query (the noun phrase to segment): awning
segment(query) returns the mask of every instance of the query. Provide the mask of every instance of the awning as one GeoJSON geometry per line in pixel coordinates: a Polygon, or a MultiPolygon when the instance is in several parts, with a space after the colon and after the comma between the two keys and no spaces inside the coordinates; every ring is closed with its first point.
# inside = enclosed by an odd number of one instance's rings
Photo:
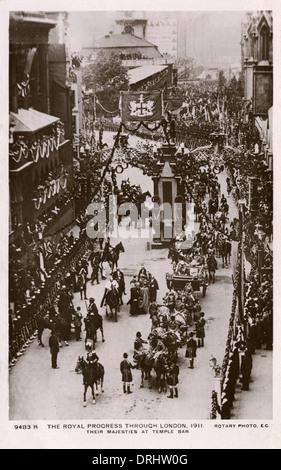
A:
{"type": "Polygon", "coordinates": [[[149,65],[145,66],[142,66],[132,69],[128,71],[129,80],[129,84],[131,85],[138,82],[153,76],[158,73],[169,68],[166,66],[149,65]]]}
{"type": "Polygon", "coordinates": [[[15,125],[14,132],[19,133],[35,132],[43,128],[58,122],[60,118],[52,116],[48,114],[43,113],[33,109],[19,109],[17,114],[12,112],[10,114],[10,118],[14,121],[15,125]]]}

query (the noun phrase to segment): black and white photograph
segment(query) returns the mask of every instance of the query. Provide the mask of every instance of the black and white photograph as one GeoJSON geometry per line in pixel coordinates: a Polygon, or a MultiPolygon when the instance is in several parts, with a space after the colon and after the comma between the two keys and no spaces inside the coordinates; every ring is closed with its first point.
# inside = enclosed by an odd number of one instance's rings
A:
{"type": "Polygon", "coordinates": [[[7,78],[1,86],[3,156],[2,161],[1,294],[2,298],[1,367],[4,391],[1,400],[3,445],[9,448],[34,447],[71,447],[75,441],[85,448],[150,447],[170,448],[209,447],[280,447],[280,405],[277,401],[280,376],[280,329],[273,281],[278,275],[278,255],[273,248],[278,233],[278,178],[278,161],[278,116],[280,85],[277,81],[280,52],[280,12],[276,1],[222,2],[170,2],[146,2],[3,2],[0,54],[7,78]],[[277,218],[277,233],[274,224],[273,209],[277,218]]]}

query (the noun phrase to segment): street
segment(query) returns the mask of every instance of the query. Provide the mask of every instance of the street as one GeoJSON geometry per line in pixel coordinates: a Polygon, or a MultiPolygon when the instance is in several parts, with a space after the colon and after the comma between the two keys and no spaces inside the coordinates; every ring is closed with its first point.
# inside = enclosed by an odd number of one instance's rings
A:
{"type": "MultiPolygon", "coordinates": [[[[161,304],[162,299],[166,292],[165,273],[172,272],[171,262],[167,257],[167,249],[149,250],[147,245],[148,239],[142,239],[136,230],[136,238],[122,239],[126,253],[120,253],[119,266],[125,276],[126,294],[117,322],[105,315],[105,308],[99,309],[103,317],[105,341],[103,344],[99,331],[96,352],[105,369],[104,393],[96,397],[96,405],[92,404],[91,392],[88,388],[87,407],[83,409],[83,377],[75,372],[78,356],[86,356],[84,326],[82,334],[83,341],[76,342],[73,335],[68,347],[63,344],[58,356],[59,370],[52,369],[48,341],[50,330],[45,330],[43,336],[44,348],[40,347],[35,340],[10,372],[10,419],[52,420],[85,419],[209,419],[211,408],[211,395],[214,388],[214,380],[208,361],[213,355],[222,364],[227,336],[232,297],[232,266],[223,269],[219,259],[216,277],[216,282],[208,287],[205,299],[200,293],[200,303],[206,319],[206,330],[205,347],[198,349],[194,370],[188,369],[189,361],[185,357],[185,347],[179,348],[179,397],[167,401],[167,394],[158,392],[155,380],[152,381],[153,386],[150,391],[146,380],[144,388],[140,388],[142,372],[133,369],[133,391],[131,395],[124,395],[119,367],[125,351],[129,356],[129,360],[133,361],[133,346],[136,332],[140,331],[145,340],[151,329],[151,322],[149,315],[129,316],[129,305],[130,281],[143,265],[155,276],[159,283],[157,302],[161,304]]],[[[143,191],[149,190],[150,178],[145,176],[137,169],[129,169],[119,176],[120,180],[130,177],[131,184],[141,184],[143,191]]],[[[87,298],[94,297],[99,308],[104,291],[105,279],[98,285],[87,284],[87,298]]],[[[75,308],[80,305],[84,318],[86,314],[86,302],[80,300],[80,294],[76,293],[74,299],[75,308]]],[[[236,209],[232,200],[228,198],[230,209],[230,220],[236,215],[236,209]]],[[[224,192],[226,174],[219,174],[221,191],[224,192]]],[[[109,266],[105,263],[105,275],[109,275],[109,266]]],[[[113,244],[118,244],[118,239],[113,244]]]]}

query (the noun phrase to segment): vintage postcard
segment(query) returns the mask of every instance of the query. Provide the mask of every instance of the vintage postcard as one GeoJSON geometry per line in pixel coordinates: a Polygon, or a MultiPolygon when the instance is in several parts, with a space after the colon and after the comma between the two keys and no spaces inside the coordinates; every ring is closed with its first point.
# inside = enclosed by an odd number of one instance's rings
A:
{"type": "Polygon", "coordinates": [[[1,449],[163,449],[281,448],[280,392],[279,242],[279,145],[281,10],[277,1],[157,1],[57,2],[1,1],[1,135],[2,141],[1,246],[1,292],[2,314],[1,343],[1,449]]]}

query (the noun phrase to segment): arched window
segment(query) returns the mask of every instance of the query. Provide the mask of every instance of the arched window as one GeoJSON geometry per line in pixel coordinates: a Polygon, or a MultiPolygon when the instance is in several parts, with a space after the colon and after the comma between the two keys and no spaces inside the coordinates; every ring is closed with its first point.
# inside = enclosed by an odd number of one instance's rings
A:
{"type": "Polygon", "coordinates": [[[265,25],[263,25],[260,31],[260,60],[269,60],[269,28],[265,25]]]}
{"type": "Polygon", "coordinates": [[[124,30],[125,34],[134,34],[134,27],[133,29],[132,25],[129,24],[125,26],[124,30]]]}

